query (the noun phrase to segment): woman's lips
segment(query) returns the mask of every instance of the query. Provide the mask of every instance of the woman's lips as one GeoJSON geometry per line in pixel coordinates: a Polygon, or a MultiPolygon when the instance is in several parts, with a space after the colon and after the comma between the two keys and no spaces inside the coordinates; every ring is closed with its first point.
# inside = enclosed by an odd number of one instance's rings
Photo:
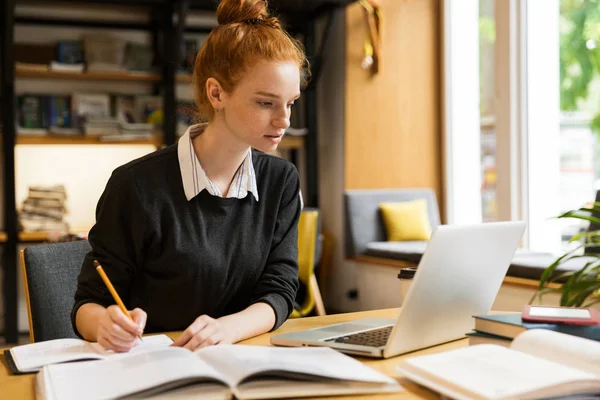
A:
{"type": "Polygon", "coordinates": [[[276,144],[280,143],[283,137],[283,135],[265,135],[265,137],[271,141],[276,144]]]}

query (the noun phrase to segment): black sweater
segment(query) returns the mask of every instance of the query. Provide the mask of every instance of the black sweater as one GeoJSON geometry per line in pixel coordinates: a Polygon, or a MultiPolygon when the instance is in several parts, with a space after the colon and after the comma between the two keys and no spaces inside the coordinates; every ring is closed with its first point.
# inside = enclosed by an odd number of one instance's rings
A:
{"type": "Polygon", "coordinates": [[[115,303],[93,265],[93,259],[98,260],[129,310],[140,306],[148,315],[145,333],[184,330],[199,316],[205,314],[215,318],[238,312],[257,302],[267,303],[273,308],[276,316],[275,329],[281,325],[291,313],[298,285],[297,242],[297,225],[301,209],[298,172],[292,164],[279,158],[253,151],[253,159],[259,196],[258,203],[250,193],[243,199],[214,197],[205,190],[189,201],[185,197],[177,153],[177,146],[173,145],[121,166],[114,171],[97,206],[96,223],[88,235],[92,250],[85,258],[79,278],[72,315],[72,323],[76,333],[75,316],[80,306],[91,301],[106,307],[115,303]]]}

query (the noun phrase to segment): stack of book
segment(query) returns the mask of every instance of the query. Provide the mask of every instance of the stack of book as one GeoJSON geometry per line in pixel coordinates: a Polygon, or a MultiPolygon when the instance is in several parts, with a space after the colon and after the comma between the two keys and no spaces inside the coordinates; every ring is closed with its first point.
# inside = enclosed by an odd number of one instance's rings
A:
{"type": "Polygon", "coordinates": [[[513,339],[523,332],[534,329],[544,329],[598,341],[600,341],[600,325],[587,326],[564,324],[539,323],[523,322],[521,317],[521,313],[505,313],[498,314],[474,316],[475,322],[475,327],[474,331],[467,333],[469,340],[469,345],[486,344],[496,344],[509,347],[513,339]]]}
{"type": "Polygon", "coordinates": [[[63,185],[56,185],[52,186],[33,186],[29,187],[28,197],[24,200],[19,217],[21,227],[24,232],[49,231],[53,231],[68,232],[69,226],[64,220],[66,212],[65,201],[66,203],[66,191],[63,185]]]}
{"type": "Polygon", "coordinates": [[[89,116],[84,124],[84,134],[87,136],[114,135],[118,135],[120,132],[120,125],[119,121],[115,118],[111,117],[93,116],[89,116]]]}

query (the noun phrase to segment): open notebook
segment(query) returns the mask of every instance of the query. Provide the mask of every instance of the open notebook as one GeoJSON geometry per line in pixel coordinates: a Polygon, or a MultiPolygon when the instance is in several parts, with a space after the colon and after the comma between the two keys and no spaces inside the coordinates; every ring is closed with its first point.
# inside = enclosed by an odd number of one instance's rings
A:
{"type": "MultiPolygon", "coordinates": [[[[116,353],[105,349],[97,343],[88,342],[80,339],[57,339],[18,346],[4,351],[7,362],[13,374],[31,373],[39,371],[45,365],[76,361],[89,360],[101,360],[109,358],[122,356],[123,353],[116,353]]],[[[144,336],[142,343],[132,349],[131,352],[135,353],[151,351],[168,346],[173,342],[168,336],[164,335],[144,336]]]]}
{"type": "Polygon", "coordinates": [[[541,329],[535,329],[524,332],[515,338],[509,348],[491,344],[482,344],[436,354],[407,358],[400,363],[398,369],[406,377],[454,399],[503,399],[544,398],[578,394],[600,394],[600,342],[541,329]]]}
{"type": "Polygon", "coordinates": [[[401,391],[402,387],[393,379],[347,356],[328,348],[282,348],[236,345],[217,345],[193,352],[177,347],[170,347],[154,351],[101,361],[72,364],[49,365],[43,368],[36,377],[36,388],[38,399],[97,399],[133,397],[190,398],[200,395],[204,398],[219,399],[250,399],[281,398],[346,394],[390,392],[401,391]]]}

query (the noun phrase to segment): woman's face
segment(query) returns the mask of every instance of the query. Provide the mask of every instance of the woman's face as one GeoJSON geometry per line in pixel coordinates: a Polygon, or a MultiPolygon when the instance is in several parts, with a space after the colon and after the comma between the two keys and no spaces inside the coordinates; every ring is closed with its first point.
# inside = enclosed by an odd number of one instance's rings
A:
{"type": "Polygon", "coordinates": [[[223,104],[223,117],[226,125],[230,132],[240,140],[257,149],[264,152],[273,152],[282,139],[285,131],[290,125],[291,108],[295,101],[300,95],[300,75],[298,65],[291,61],[261,61],[248,69],[233,91],[225,94],[223,104]]]}

